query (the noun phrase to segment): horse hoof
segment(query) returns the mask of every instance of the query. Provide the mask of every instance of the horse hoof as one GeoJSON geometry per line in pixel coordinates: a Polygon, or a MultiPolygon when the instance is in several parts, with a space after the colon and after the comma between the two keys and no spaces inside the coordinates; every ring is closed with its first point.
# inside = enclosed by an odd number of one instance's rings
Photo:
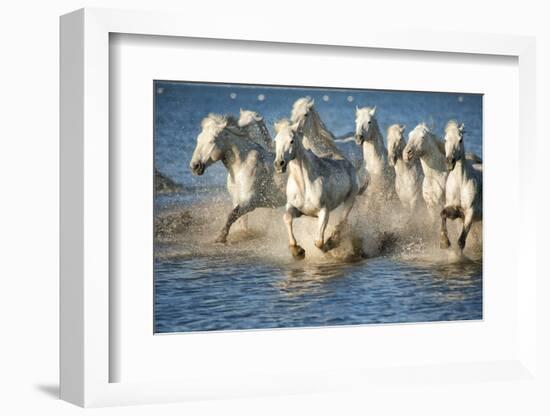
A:
{"type": "Polygon", "coordinates": [[[214,242],[217,244],[226,244],[227,242],[227,238],[223,236],[219,236],[214,242]]]}
{"type": "Polygon", "coordinates": [[[323,250],[323,248],[324,244],[322,240],[316,240],[315,242],[315,246],[320,249],[323,250]]]}
{"type": "Polygon", "coordinates": [[[305,250],[301,247],[298,245],[294,246],[290,246],[290,249],[292,254],[295,259],[301,260],[305,258],[305,250]]]}
{"type": "Polygon", "coordinates": [[[339,245],[339,240],[333,236],[331,236],[325,243],[321,249],[325,253],[335,248],[339,245]]]}
{"type": "Polygon", "coordinates": [[[443,249],[448,249],[451,245],[450,241],[449,241],[448,237],[444,236],[442,236],[440,242],[440,248],[443,249]]]}

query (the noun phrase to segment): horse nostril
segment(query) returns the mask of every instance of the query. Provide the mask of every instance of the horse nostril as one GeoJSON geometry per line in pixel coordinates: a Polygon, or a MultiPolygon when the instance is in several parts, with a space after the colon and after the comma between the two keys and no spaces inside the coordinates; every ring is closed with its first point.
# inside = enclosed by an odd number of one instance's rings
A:
{"type": "Polygon", "coordinates": [[[281,160],[279,163],[280,166],[284,166],[285,163],[284,160],[281,160]]]}

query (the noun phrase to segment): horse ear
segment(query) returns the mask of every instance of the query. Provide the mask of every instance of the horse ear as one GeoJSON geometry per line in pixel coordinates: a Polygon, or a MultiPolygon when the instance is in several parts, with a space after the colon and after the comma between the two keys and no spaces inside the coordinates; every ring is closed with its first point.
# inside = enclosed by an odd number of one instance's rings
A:
{"type": "Polygon", "coordinates": [[[406,125],[400,125],[399,128],[401,133],[405,131],[406,125]]]}
{"type": "Polygon", "coordinates": [[[376,110],[376,106],[374,106],[370,111],[369,113],[371,117],[374,116],[376,110]]]}
{"type": "Polygon", "coordinates": [[[458,129],[460,132],[464,132],[464,123],[461,123],[458,128],[458,129]]]}
{"type": "Polygon", "coordinates": [[[359,108],[356,104],[355,108],[356,110],[356,115],[359,111],[359,108]]]}

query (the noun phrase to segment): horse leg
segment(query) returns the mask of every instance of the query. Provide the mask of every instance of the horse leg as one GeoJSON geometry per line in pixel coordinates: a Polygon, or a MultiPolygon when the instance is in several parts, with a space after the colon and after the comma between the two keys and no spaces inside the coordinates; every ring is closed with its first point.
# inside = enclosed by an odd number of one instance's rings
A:
{"type": "Polygon", "coordinates": [[[250,230],[249,229],[249,222],[248,220],[249,216],[247,215],[245,215],[241,217],[241,222],[242,228],[246,231],[250,230]]]}
{"type": "Polygon", "coordinates": [[[289,240],[289,244],[290,250],[294,258],[301,259],[305,258],[305,250],[297,244],[296,240],[293,233],[293,219],[301,216],[301,212],[291,205],[287,204],[286,210],[283,219],[285,223],[287,229],[289,240]]]}
{"type": "Polygon", "coordinates": [[[441,219],[440,240],[440,248],[443,249],[448,249],[450,246],[450,241],[448,237],[447,224],[447,218],[446,209],[443,209],[440,214],[441,219]]]}
{"type": "Polygon", "coordinates": [[[249,212],[253,210],[253,207],[249,204],[245,205],[236,205],[233,209],[229,214],[225,225],[220,232],[215,242],[218,243],[226,243],[228,234],[232,224],[242,216],[249,212]]]}
{"type": "Polygon", "coordinates": [[[325,252],[324,237],[325,230],[329,220],[329,210],[325,207],[320,210],[318,214],[318,237],[315,241],[315,246],[325,252]]]}
{"type": "Polygon", "coordinates": [[[473,220],[473,215],[472,210],[470,210],[466,212],[466,213],[463,217],[463,225],[462,230],[458,239],[458,245],[461,251],[464,250],[465,244],[466,244],[466,240],[472,224],[473,220]]]}
{"type": "Polygon", "coordinates": [[[326,241],[325,246],[327,251],[335,247],[339,244],[341,237],[341,233],[344,226],[347,222],[350,212],[354,205],[355,197],[351,197],[344,201],[342,217],[340,221],[336,226],[334,231],[330,238],[326,241]]]}
{"type": "Polygon", "coordinates": [[[446,249],[450,247],[451,243],[448,237],[447,223],[447,219],[453,220],[459,218],[463,218],[464,216],[462,211],[460,207],[452,206],[448,206],[443,209],[440,214],[441,220],[440,245],[441,249],[446,249]]]}

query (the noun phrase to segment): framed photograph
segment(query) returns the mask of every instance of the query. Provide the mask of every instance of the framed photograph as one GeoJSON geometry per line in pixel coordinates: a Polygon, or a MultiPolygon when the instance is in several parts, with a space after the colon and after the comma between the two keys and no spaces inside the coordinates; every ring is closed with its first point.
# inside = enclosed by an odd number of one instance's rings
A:
{"type": "Polygon", "coordinates": [[[82,406],[96,406],[378,388],[391,382],[403,388],[412,383],[536,380],[535,222],[528,169],[535,147],[524,144],[534,138],[534,39],[501,35],[401,33],[382,29],[360,34],[350,28],[330,37],[320,29],[279,31],[267,24],[243,36],[234,35],[229,24],[206,29],[187,15],[84,9],[61,17],[61,398],[82,406]]]}
{"type": "Polygon", "coordinates": [[[248,85],[154,80],[154,132],[155,164],[154,321],[155,333],[355,325],[359,324],[482,320],[482,158],[482,94],[449,93],[248,85]],[[472,212],[471,231],[460,244],[441,234],[441,212],[446,208],[452,215],[472,212]],[[456,186],[458,198],[463,176],[470,198],[468,205],[447,203],[439,180],[450,182],[449,188],[456,186]],[[292,225],[292,236],[286,235],[292,225]]]}

